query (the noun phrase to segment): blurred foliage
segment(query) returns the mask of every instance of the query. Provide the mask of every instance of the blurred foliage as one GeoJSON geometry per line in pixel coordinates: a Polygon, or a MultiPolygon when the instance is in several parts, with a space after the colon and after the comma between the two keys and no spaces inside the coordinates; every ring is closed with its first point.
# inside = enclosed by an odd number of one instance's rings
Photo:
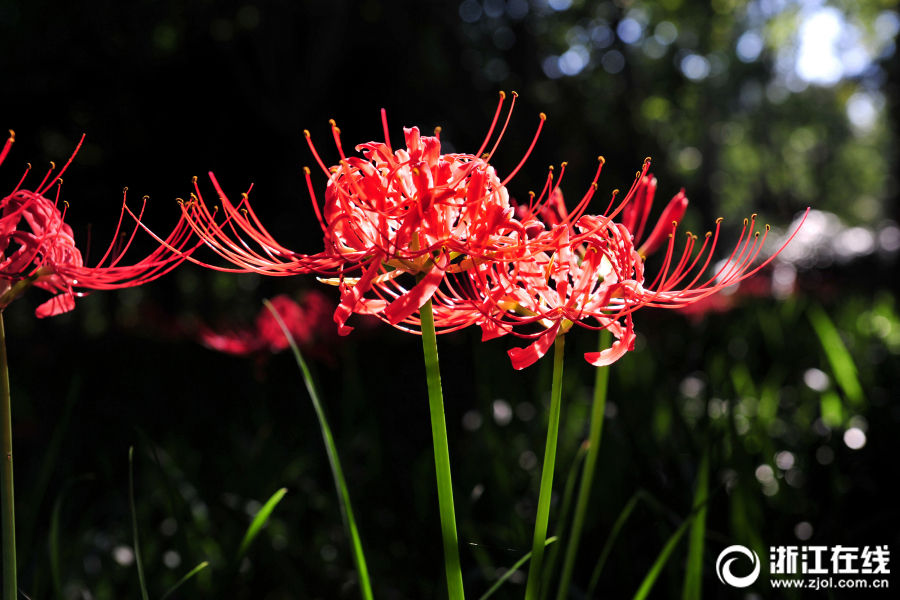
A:
{"type": "MultiPolygon", "coordinates": [[[[542,184],[547,165],[569,160],[566,197],[580,195],[601,152],[608,158],[600,189],[626,186],[645,155],[652,155],[662,197],[685,185],[692,203],[688,224],[699,232],[721,214],[730,228],[754,210],[782,225],[806,205],[836,213],[845,223],[876,229],[897,218],[897,5],[891,2],[686,1],[466,0],[459,2],[128,2],[61,3],[0,1],[0,115],[17,133],[16,147],[0,173],[1,190],[16,184],[25,160],[39,165],[66,157],[83,130],[89,137],[62,187],[79,243],[102,247],[114,225],[123,185],[135,197],[150,194],[149,222],[161,230],[174,221],[193,175],[212,170],[235,195],[254,185],[255,207],[275,235],[300,251],[320,248],[300,166],[311,161],[301,131],[308,127],[328,162],[337,155],[328,145],[327,118],[337,118],[348,146],[382,136],[377,109],[385,106],[395,141],[402,126],[442,127],[446,150],[471,151],[485,133],[498,89],[520,91],[517,110],[495,161],[502,172],[519,162],[543,110],[550,116],[532,160],[510,185],[514,197],[542,184]],[[804,29],[817,14],[841,25],[835,53],[841,71],[802,71],[804,29]]],[[[51,597],[56,563],[63,598],[138,598],[128,507],[128,447],[134,445],[137,516],[150,595],[157,598],[195,565],[207,559],[211,565],[179,590],[180,597],[265,598],[356,598],[353,567],[317,426],[292,359],[284,354],[254,361],[214,354],[193,341],[198,325],[249,322],[265,298],[315,283],[226,275],[187,266],[149,287],[83,298],[73,314],[36,322],[37,291],[6,310],[14,406],[21,585],[31,598],[51,597]],[[241,539],[262,503],[282,486],[289,490],[244,558],[237,560],[241,539]]],[[[639,314],[639,348],[614,366],[599,471],[573,584],[573,599],[585,590],[611,528],[630,501],[640,496],[600,575],[598,590],[606,597],[632,596],[662,548],[691,512],[697,469],[708,452],[710,473],[702,588],[709,598],[723,593],[712,569],[720,547],[743,542],[764,555],[771,544],[899,544],[894,478],[900,420],[900,310],[896,297],[896,246],[878,236],[879,249],[851,260],[798,266],[795,296],[784,299],[740,297],[730,311],[703,315],[639,314]]],[[[382,326],[360,327],[313,362],[353,497],[376,593],[379,598],[441,598],[443,581],[423,369],[416,340],[382,326]]],[[[474,331],[439,339],[467,589],[477,595],[529,550],[551,373],[548,360],[520,374],[508,367],[505,339],[483,344],[474,331]]],[[[558,477],[559,495],[587,431],[593,372],[578,356],[597,344],[588,331],[570,334],[558,477]]],[[[685,546],[676,549],[651,598],[681,594],[685,546]]],[[[524,577],[516,573],[496,597],[520,597],[524,577]]]]}

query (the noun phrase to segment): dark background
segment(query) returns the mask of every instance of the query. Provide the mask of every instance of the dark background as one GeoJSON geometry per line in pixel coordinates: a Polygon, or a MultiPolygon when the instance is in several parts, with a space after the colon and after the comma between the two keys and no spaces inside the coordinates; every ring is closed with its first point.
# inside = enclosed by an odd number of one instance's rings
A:
{"type": "MultiPolygon", "coordinates": [[[[599,582],[607,597],[631,596],[670,535],[690,511],[697,464],[707,449],[712,467],[704,586],[708,597],[735,597],[714,576],[715,557],[724,545],[898,545],[896,477],[900,319],[896,302],[897,122],[896,4],[876,1],[834,5],[872,50],[866,66],[824,86],[804,81],[793,71],[802,23],[816,5],[730,2],[462,2],[1,2],[0,7],[0,126],[16,130],[16,145],[0,172],[0,184],[11,190],[29,160],[39,175],[48,161],[65,162],[83,132],[88,136],[61,188],[80,248],[98,258],[114,228],[125,185],[133,202],[149,194],[148,223],[160,233],[175,223],[194,174],[209,195],[208,170],[235,196],[253,184],[253,207],[284,245],[309,253],[322,247],[300,167],[313,164],[301,130],[309,129],[326,163],[337,160],[327,121],[336,118],[346,147],[382,137],[379,108],[386,108],[395,147],[405,126],[441,127],[445,151],[474,152],[487,131],[500,89],[521,95],[494,164],[502,174],[516,165],[533,137],[541,110],[549,117],[534,154],[509,187],[516,198],[541,185],[548,165],[568,161],[565,195],[576,199],[587,188],[598,153],[607,157],[599,195],[628,185],[644,157],[652,155],[662,201],[684,186],[692,202],[686,225],[698,232],[725,215],[727,240],[752,211],[783,231],[806,205],[836,216],[844,229],[822,229],[786,267],[798,275],[794,294],[737,294],[731,310],[698,315],[638,314],[639,348],[614,366],[600,465],[571,597],[581,598],[612,524],[636,492],[647,496],[623,531],[599,582]],[[854,99],[870,99],[876,110],[869,126],[854,125],[847,112],[854,99]],[[812,324],[821,313],[837,327],[843,344],[829,349],[812,324]],[[756,57],[740,57],[736,48],[747,31],[764,41],[756,57]],[[849,360],[861,394],[835,373],[835,360],[849,360]],[[853,451],[842,441],[845,430],[864,429],[867,445],[853,451]],[[577,73],[564,56],[573,49],[589,60],[577,73]],[[791,452],[795,472],[777,467],[778,452],[791,452]],[[636,41],[620,25],[628,18],[642,26],[636,41]],[[690,57],[705,59],[707,74],[698,78],[690,57]],[[800,522],[813,526],[809,541],[795,536],[800,522]],[[770,465],[775,480],[760,477],[759,465],[770,465]],[[847,250],[860,235],[875,242],[847,250]]],[[[357,598],[352,564],[315,417],[289,355],[246,358],[217,354],[196,342],[197,327],[251,324],[262,299],[280,293],[303,295],[316,281],[218,274],[188,266],[143,288],[90,295],[72,313],[41,322],[32,316],[44,293],[35,289],[5,311],[12,382],[21,589],[31,597],[137,598],[135,565],[121,551],[131,545],[127,448],[134,445],[137,511],[150,593],[156,598],[201,559],[213,566],[183,589],[183,597],[260,598],[357,598]],[[244,562],[233,560],[250,515],[282,485],[290,491],[244,562]],[[61,550],[47,550],[55,534],[61,550]]],[[[423,369],[417,339],[374,323],[338,340],[326,336],[313,351],[313,364],[344,463],[378,598],[441,598],[444,591],[423,369]]],[[[518,374],[507,363],[508,339],[481,344],[475,331],[439,339],[466,586],[477,595],[530,547],[549,384],[549,360],[518,374]],[[513,409],[511,422],[495,418],[503,400],[513,409]]],[[[564,417],[557,474],[560,491],[585,432],[594,370],[577,357],[597,344],[592,332],[575,330],[569,336],[564,417]]],[[[656,586],[660,598],[680,595],[686,549],[681,543],[656,586]]],[[[523,579],[514,577],[503,597],[520,597],[523,579]]]]}

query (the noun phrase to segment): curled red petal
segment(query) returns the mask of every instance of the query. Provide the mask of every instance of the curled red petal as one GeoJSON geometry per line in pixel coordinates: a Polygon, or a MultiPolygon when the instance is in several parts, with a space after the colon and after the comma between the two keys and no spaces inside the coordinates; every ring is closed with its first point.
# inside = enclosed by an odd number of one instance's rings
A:
{"type": "Polygon", "coordinates": [[[446,254],[442,254],[434,266],[414,287],[400,296],[386,307],[385,316],[391,325],[395,325],[410,316],[431,298],[443,280],[446,268],[450,262],[446,254]]]}
{"type": "Polygon", "coordinates": [[[617,361],[627,352],[633,350],[636,337],[632,325],[630,316],[629,314],[627,326],[624,331],[622,337],[616,340],[609,349],[598,352],[590,352],[584,354],[585,360],[595,366],[607,366],[617,361]]]}
{"type": "Polygon", "coordinates": [[[501,325],[492,320],[485,320],[479,324],[482,330],[482,334],[481,341],[489,341],[489,340],[501,337],[509,333],[513,329],[509,326],[501,325]]]}
{"type": "Polygon", "coordinates": [[[371,288],[372,281],[378,273],[380,265],[380,259],[375,259],[371,263],[357,283],[351,287],[347,286],[342,289],[340,304],[336,307],[333,318],[338,327],[339,335],[348,335],[354,328],[345,324],[347,320],[356,310],[361,297],[371,288]]]}
{"type": "Polygon", "coordinates": [[[35,312],[36,318],[43,318],[55,316],[73,310],[75,306],[74,296],[70,291],[56,296],[38,306],[35,312]]]}
{"type": "Polygon", "coordinates": [[[546,354],[552,344],[554,343],[560,325],[557,321],[553,326],[540,336],[531,344],[524,348],[512,348],[508,352],[513,368],[517,370],[523,369],[531,365],[546,354]]]}

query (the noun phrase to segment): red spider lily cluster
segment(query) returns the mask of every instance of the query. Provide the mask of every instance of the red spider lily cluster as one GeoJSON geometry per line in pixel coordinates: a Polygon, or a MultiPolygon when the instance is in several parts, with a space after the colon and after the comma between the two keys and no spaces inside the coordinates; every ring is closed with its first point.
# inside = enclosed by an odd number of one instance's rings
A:
{"type": "MultiPolygon", "coordinates": [[[[98,263],[91,267],[86,266],[75,242],[72,228],[64,221],[68,202],[63,201],[60,211],[60,197],[63,175],[81,146],[80,141],[68,162],[56,173],[53,162],[49,171],[33,190],[22,189],[30,170],[30,164],[12,192],[0,201],[0,311],[32,285],[53,293],[52,298],[38,306],[35,314],[40,318],[57,315],[73,309],[75,297],[84,296],[86,290],[115,289],[140,285],[158,278],[175,268],[194,248],[188,247],[192,230],[183,219],[155,250],[136,263],[122,265],[122,259],[136,237],[137,226],[128,234],[122,231],[123,218],[127,209],[124,195],[118,223],[113,239],[98,263]],[[52,200],[45,195],[55,186],[55,192],[52,200]]],[[[5,160],[15,139],[11,132],[0,154],[0,165],[5,160]]],[[[146,203],[145,199],[137,218],[141,217],[146,203]]]]}
{"type": "MultiPolygon", "coordinates": [[[[286,349],[289,345],[287,338],[270,310],[265,307],[259,311],[253,326],[225,331],[216,331],[207,327],[202,327],[199,332],[200,341],[209,348],[225,353],[243,356],[264,352],[275,353],[286,349]]],[[[328,337],[329,331],[333,336],[333,329],[326,330],[327,317],[334,305],[319,291],[310,291],[305,294],[299,302],[286,295],[275,296],[270,301],[298,345],[307,346],[328,337]]]]}
{"type": "Polygon", "coordinates": [[[710,269],[720,232],[720,221],[703,237],[675,234],[688,202],[683,190],[668,203],[649,235],[645,235],[657,186],[647,159],[623,198],[615,191],[603,214],[587,213],[604,162],[601,156],[592,184],[571,211],[566,209],[559,186],[566,164],[556,179],[551,169],[540,195],[530,194],[528,204],[515,204],[506,187],[531,154],[545,120],[543,113],[531,145],[514,170],[501,179],[490,162],[511,117],[515,96],[493,146],[486,153],[502,114],[505,97],[502,93],[483,145],[473,154],[441,154],[440,130],[426,137],[416,127],[404,129],[406,149],[393,150],[383,109],[384,141],[357,145],[358,157],[345,155],[338,126],[331,120],[331,130],[340,163],[328,168],[305,131],[314,159],[328,179],[322,205],[315,194],[309,169],[304,169],[314,211],[322,229],[325,249],[317,254],[300,254],[278,243],[259,220],[245,193],[237,204],[229,200],[214,176],[210,175],[224,213],[206,203],[195,182],[195,192],[181,209],[199,238],[234,266],[213,268],[275,275],[318,274],[321,280],[339,286],[341,298],[333,317],[343,335],[352,329],[346,324],[353,314],[371,314],[400,329],[417,332],[421,324],[418,310],[430,300],[437,330],[445,333],[477,324],[486,339],[509,334],[529,341],[527,346],[509,351],[514,368],[528,367],[546,353],[556,337],[574,326],[609,330],[616,339],[610,348],[584,357],[598,367],[614,362],[634,346],[633,312],[643,307],[679,308],[693,304],[756,273],[771,260],[755,265],[770,228],[758,230],[755,216],[749,219],[729,256],[718,268],[710,269]],[[657,249],[665,252],[661,268],[652,279],[645,275],[645,258],[657,249]]]}

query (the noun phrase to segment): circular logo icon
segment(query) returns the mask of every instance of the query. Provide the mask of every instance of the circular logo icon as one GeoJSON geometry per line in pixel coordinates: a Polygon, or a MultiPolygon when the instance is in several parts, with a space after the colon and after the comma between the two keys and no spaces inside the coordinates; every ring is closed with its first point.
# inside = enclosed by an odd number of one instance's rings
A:
{"type": "Polygon", "coordinates": [[[723,550],[718,556],[716,564],[716,570],[719,580],[723,583],[738,588],[744,588],[753,584],[757,579],[760,573],[760,560],[757,553],[742,545],[731,545],[723,550]],[[750,560],[753,567],[752,572],[745,576],[735,576],[731,571],[733,562],[741,559],[742,555],[750,560]],[[733,556],[736,554],[741,556],[733,556]]]}

